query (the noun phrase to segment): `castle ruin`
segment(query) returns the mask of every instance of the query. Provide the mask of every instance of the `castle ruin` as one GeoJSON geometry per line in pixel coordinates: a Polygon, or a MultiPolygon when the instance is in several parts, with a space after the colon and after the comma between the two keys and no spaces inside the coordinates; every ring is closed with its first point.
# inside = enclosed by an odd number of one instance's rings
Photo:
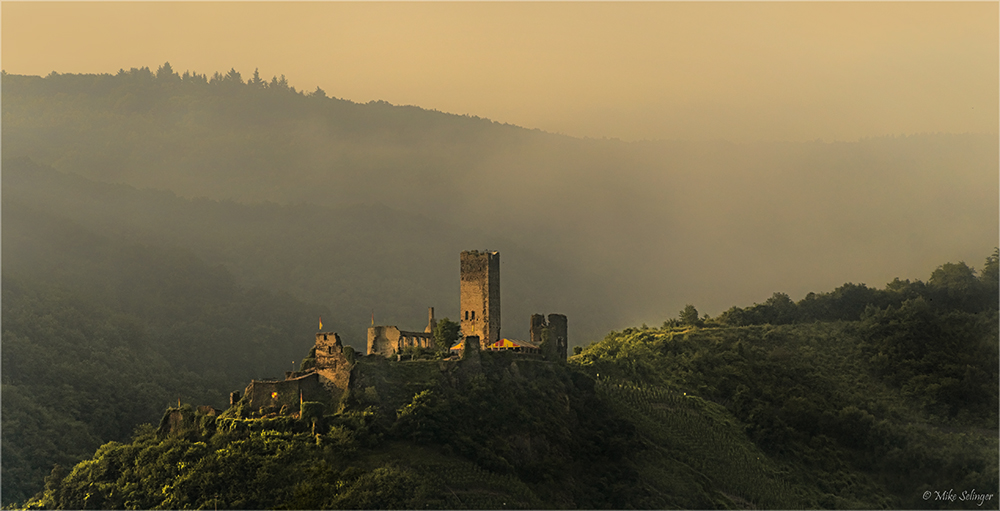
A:
{"type": "MultiPolygon", "coordinates": [[[[337,334],[333,332],[317,332],[315,343],[307,359],[303,361],[300,371],[286,371],[284,380],[252,380],[245,390],[242,399],[249,409],[264,415],[270,412],[285,413],[281,410],[298,410],[301,401],[314,401],[329,404],[336,403],[348,389],[350,381],[350,371],[353,364],[353,348],[345,347],[337,334]]],[[[235,404],[241,400],[239,393],[235,392],[230,395],[231,404],[235,404]]]]}
{"type": "MultiPolygon", "coordinates": [[[[460,252],[460,327],[461,341],[451,349],[456,355],[464,350],[465,339],[476,337],[479,345],[483,351],[508,351],[530,355],[540,355],[549,360],[565,360],[567,356],[567,317],[560,314],[549,314],[547,323],[543,315],[536,314],[531,316],[529,341],[501,338],[500,273],[500,254],[496,251],[474,251],[460,252]]],[[[434,348],[433,332],[435,323],[433,308],[429,308],[428,324],[423,333],[404,331],[395,326],[377,326],[373,324],[368,330],[367,354],[397,358],[404,349],[409,347],[434,348]]]]}
{"type": "Polygon", "coordinates": [[[423,332],[404,331],[395,326],[378,326],[372,325],[367,332],[367,354],[377,353],[386,356],[398,355],[406,348],[418,347],[423,348],[434,348],[433,330],[436,325],[433,306],[429,310],[428,324],[423,332]]]}
{"type": "Polygon", "coordinates": [[[548,324],[542,314],[532,314],[530,321],[530,342],[534,345],[539,346],[544,356],[550,359],[566,360],[568,354],[567,329],[567,319],[565,315],[559,314],[548,314],[548,324]]]}
{"type": "MultiPolygon", "coordinates": [[[[543,315],[535,314],[530,317],[530,341],[500,338],[500,314],[499,251],[463,251],[460,256],[461,273],[460,284],[460,327],[461,341],[451,349],[452,357],[462,361],[466,370],[474,371],[479,364],[480,352],[501,351],[514,353],[518,356],[539,357],[552,362],[564,361],[567,357],[567,318],[561,314],[549,314],[547,322],[543,315]]],[[[347,394],[352,383],[352,371],[355,367],[354,350],[344,344],[335,332],[317,332],[314,346],[298,371],[286,371],[284,380],[252,380],[242,395],[237,391],[230,394],[231,405],[242,404],[249,413],[262,415],[298,413],[302,402],[313,401],[331,405],[337,403],[347,394]]],[[[433,308],[429,308],[427,325],[422,332],[402,330],[395,326],[380,326],[373,323],[367,334],[367,355],[397,359],[408,348],[435,348],[433,333],[437,323],[433,308]]]]}

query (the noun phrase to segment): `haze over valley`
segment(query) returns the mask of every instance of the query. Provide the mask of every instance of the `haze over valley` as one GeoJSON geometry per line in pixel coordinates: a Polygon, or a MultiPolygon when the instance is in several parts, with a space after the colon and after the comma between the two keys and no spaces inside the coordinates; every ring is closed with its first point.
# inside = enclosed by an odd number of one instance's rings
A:
{"type": "Polygon", "coordinates": [[[1000,51],[997,3],[111,3],[2,3],[3,503],[42,507],[419,508],[532,508],[885,507],[944,506],[918,497],[942,484],[997,493],[996,482],[997,248],[1000,244],[1000,51]],[[543,337],[528,326],[532,314],[564,314],[568,323],[568,360],[474,351],[451,356],[447,345],[408,350],[399,362],[364,352],[372,323],[423,333],[429,306],[439,319],[460,320],[459,253],[468,250],[500,251],[501,337],[523,341],[543,337]],[[299,398],[270,408],[238,393],[252,380],[309,377],[326,348],[336,351],[345,383],[335,398],[299,398]]]}
{"type": "Polygon", "coordinates": [[[348,343],[360,347],[372,309],[382,321],[420,324],[426,306],[436,306],[440,316],[457,316],[456,253],[470,247],[503,249],[504,331],[518,338],[526,334],[528,316],[542,307],[574,317],[572,345],[596,340],[609,330],[637,323],[659,324],[689,303],[714,316],[736,303],[762,301],[778,290],[795,298],[850,282],[880,286],[896,277],[915,278],[942,260],[978,261],[988,252],[997,232],[996,136],[935,134],[875,138],[849,142],[629,142],[570,138],[471,118],[378,103],[366,105],[245,83],[238,71],[209,83],[160,68],[158,73],[139,69],[114,76],[5,77],[5,159],[23,158],[53,168],[55,182],[16,192],[20,201],[35,193],[39,202],[62,204],[59,213],[101,233],[124,233],[150,244],[185,247],[212,264],[223,264],[247,283],[284,291],[331,309],[330,322],[344,331],[348,343]]]}

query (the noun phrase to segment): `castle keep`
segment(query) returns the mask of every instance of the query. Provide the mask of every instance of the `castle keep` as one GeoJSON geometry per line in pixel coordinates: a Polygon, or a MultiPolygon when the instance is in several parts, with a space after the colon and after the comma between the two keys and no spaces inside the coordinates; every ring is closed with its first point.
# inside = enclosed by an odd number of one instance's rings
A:
{"type": "Polygon", "coordinates": [[[488,346],[500,340],[500,269],[499,252],[463,251],[460,255],[461,272],[460,279],[461,332],[464,337],[475,335],[479,337],[483,346],[488,346]]]}
{"type": "MultiPolygon", "coordinates": [[[[485,351],[510,351],[519,353],[541,355],[548,360],[565,360],[567,356],[567,317],[560,314],[549,314],[547,323],[544,316],[536,314],[530,318],[530,341],[501,338],[500,267],[500,254],[496,251],[462,251],[460,255],[460,329],[461,341],[452,349],[453,353],[460,353],[465,347],[465,339],[473,337],[478,339],[478,345],[485,351]]],[[[411,347],[434,348],[433,330],[435,325],[433,308],[429,308],[428,325],[423,333],[401,330],[395,326],[377,326],[373,324],[368,330],[367,354],[398,358],[403,349],[411,347]]]]}

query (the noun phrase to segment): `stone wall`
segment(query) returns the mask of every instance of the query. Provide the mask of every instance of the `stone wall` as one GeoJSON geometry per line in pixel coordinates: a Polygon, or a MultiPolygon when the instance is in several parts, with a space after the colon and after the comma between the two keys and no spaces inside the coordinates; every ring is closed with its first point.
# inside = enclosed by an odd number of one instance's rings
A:
{"type": "Polygon", "coordinates": [[[425,329],[425,333],[433,334],[433,332],[436,326],[437,322],[435,318],[434,311],[434,307],[429,307],[428,314],[428,324],[425,329]]]}
{"type": "Polygon", "coordinates": [[[311,370],[304,372],[286,372],[286,380],[253,380],[245,390],[243,399],[250,411],[259,413],[285,409],[285,413],[294,413],[298,411],[300,398],[305,401],[316,401],[332,405],[338,403],[350,385],[350,377],[353,361],[346,353],[339,335],[332,332],[318,332],[312,353],[316,359],[311,370]]]}
{"type": "Polygon", "coordinates": [[[540,314],[532,314],[530,318],[530,325],[529,330],[530,336],[529,341],[536,346],[541,346],[543,340],[542,333],[547,325],[544,315],[540,314]]]}
{"type": "Polygon", "coordinates": [[[315,358],[315,372],[319,374],[320,378],[319,382],[330,395],[333,402],[337,402],[348,388],[353,360],[348,358],[341,340],[338,334],[330,332],[319,332],[316,336],[316,340],[314,348],[315,358]]]}
{"type": "Polygon", "coordinates": [[[244,398],[250,411],[264,414],[284,409],[286,413],[294,413],[299,410],[300,394],[302,400],[329,403],[333,402],[332,397],[320,382],[319,373],[310,373],[304,376],[287,380],[253,380],[246,389],[244,398]]]}
{"type": "Polygon", "coordinates": [[[428,332],[421,332],[403,331],[394,326],[374,326],[368,328],[367,343],[367,354],[376,354],[387,357],[393,357],[407,347],[434,348],[433,334],[428,332]]]}

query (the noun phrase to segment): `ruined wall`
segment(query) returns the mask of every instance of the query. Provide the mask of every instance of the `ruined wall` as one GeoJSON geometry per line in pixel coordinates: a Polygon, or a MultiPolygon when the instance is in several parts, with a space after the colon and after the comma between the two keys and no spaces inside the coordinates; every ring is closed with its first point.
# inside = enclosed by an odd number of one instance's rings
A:
{"type": "Polygon", "coordinates": [[[432,333],[403,331],[394,326],[375,326],[368,329],[367,342],[367,353],[380,355],[388,357],[393,357],[407,347],[417,347],[430,348],[434,346],[432,333]]]}
{"type": "Polygon", "coordinates": [[[487,346],[500,339],[500,252],[463,251],[460,256],[461,268],[460,289],[461,331],[464,336],[479,336],[483,347],[487,346]]]}
{"type": "Polygon", "coordinates": [[[436,326],[437,322],[434,315],[434,308],[430,306],[428,313],[428,325],[425,329],[425,333],[433,334],[433,332],[436,326]]]}
{"type": "Polygon", "coordinates": [[[568,344],[567,319],[565,315],[559,314],[548,314],[548,325],[550,342],[554,342],[555,354],[558,360],[566,360],[568,353],[568,344]]]}
{"type": "Polygon", "coordinates": [[[347,391],[350,380],[350,373],[353,362],[345,351],[342,341],[336,333],[320,332],[316,336],[316,342],[314,347],[315,357],[315,370],[320,377],[320,383],[334,402],[338,401],[343,393],[347,391]]]}
{"type": "Polygon", "coordinates": [[[554,361],[565,360],[568,355],[567,319],[565,315],[559,314],[549,314],[547,323],[543,315],[533,314],[530,321],[530,335],[532,343],[541,346],[542,352],[546,359],[554,361]],[[547,334],[543,335],[547,330],[547,334]]]}
{"type": "MultiPolygon", "coordinates": [[[[246,387],[243,399],[250,411],[259,413],[263,410],[267,412],[278,411],[284,407],[286,413],[294,413],[298,411],[300,398],[305,401],[316,401],[332,405],[338,402],[349,387],[351,370],[353,365],[352,352],[346,351],[338,334],[331,332],[317,332],[314,346],[311,353],[316,360],[310,369],[304,372],[288,371],[284,380],[254,380],[246,387]]],[[[232,393],[231,400],[238,399],[238,393],[232,393]]]]}
{"type": "Polygon", "coordinates": [[[368,328],[367,333],[367,354],[377,354],[385,356],[389,356],[395,352],[395,347],[399,334],[398,328],[391,326],[373,326],[368,328]]]}
{"type": "Polygon", "coordinates": [[[529,329],[530,337],[529,341],[536,346],[541,346],[543,341],[542,334],[547,325],[543,314],[532,314],[530,318],[530,325],[529,329]]]}
{"type": "Polygon", "coordinates": [[[318,373],[310,373],[304,376],[288,380],[253,380],[246,388],[244,396],[250,411],[261,413],[277,412],[284,407],[286,413],[293,413],[299,411],[300,391],[303,401],[318,401],[326,403],[334,402],[333,398],[321,383],[318,373]]]}
{"type": "Polygon", "coordinates": [[[461,373],[467,375],[477,373],[482,371],[481,351],[480,339],[476,336],[466,336],[463,341],[463,347],[461,357],[461,362],[460,369],[461,373]]]}

